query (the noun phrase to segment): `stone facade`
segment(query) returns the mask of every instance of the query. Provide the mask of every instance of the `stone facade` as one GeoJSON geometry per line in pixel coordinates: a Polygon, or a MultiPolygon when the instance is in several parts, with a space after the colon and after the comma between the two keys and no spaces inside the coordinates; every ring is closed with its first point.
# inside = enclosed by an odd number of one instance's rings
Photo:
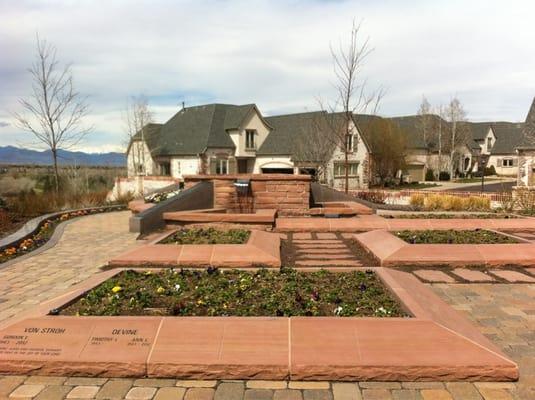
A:
{"type": "Polygon", "coordinates": [[[303,215],[307,213],[310,205],[310,185],[311,177],[307,175],[263,174],[251,174],[243,175],[194,175],[185,177],[185,188],[190,187],[199,182],[208,180],[214,182],[215,197],[214,208],[225,208],[231,212],[252,212],[262,209],[277,209],[280,215],[303,215]],[[240,198],[234,184],[237,179],[250,179],[250,190],[248,196],[240,198]]]}

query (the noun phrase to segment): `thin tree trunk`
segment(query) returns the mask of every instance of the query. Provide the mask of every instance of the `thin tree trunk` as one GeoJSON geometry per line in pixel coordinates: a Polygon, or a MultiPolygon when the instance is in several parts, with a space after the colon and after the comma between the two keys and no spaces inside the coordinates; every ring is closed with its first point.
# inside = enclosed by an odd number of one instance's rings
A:
{"type": "Polygon", "coordinates": [[[348,193],[349,181],[349,160],[347,148],[347,142],[346,144],[346,148],[344,153],[345,157],[345,193],[348,193]]]}
{"type": "Polygon", "coordinates": [[[59,175],[57,157],[57,149],[52,149],[53,163],[54,171],[55,191],[57,195],[59,192],[59,175]]]}

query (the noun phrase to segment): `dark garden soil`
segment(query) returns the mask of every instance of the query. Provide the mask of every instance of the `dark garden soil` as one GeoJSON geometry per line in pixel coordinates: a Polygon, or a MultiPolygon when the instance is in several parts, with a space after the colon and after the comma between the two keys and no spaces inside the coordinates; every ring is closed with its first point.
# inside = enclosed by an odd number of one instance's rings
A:
{"type": "Polygon", "coordinates": [[[408,316],[378,278],[372,271],[332,272],[322,270],[315,272],[302,272],[289,268],[272,271],[261,269],[256,271],[222,270],[210,268],[202,271],[180,269],[155,272],[124,271],[98,286],[61,311],[62,315],[162,315],[185,316],[350,316],[373,317],[399,317],[408,316]]]}
{"type": "Polygon", "coordinates": [[[395,235],[408,243],[415,244],[502,244],[519,243],[521,242],[509,236],[486,230],[477,229],[475,230],[429,230],[417,231],[405,230],[394,232],[395,235]]]}
{"type": "Polygon", "coordinates": [[[180,229],[162,240],[158,243],[165,244],[175,244],[179,245],[196,244],[242,244],[246,243],[250,235],[250,231],[238,229],[223,230],[219,230],[209,227],[211,228],[190,228],[180,229]]]}
{"type": "Polygon", "coordinates": [[[520,216],[511,214],[494,213],[476,214],[445,214],[423,213],[416,213],[412,214],[406,213],[408,214],[403,214],[383,215],[382,217],[390,219],[510,219],[521,218],[520,216]]]}

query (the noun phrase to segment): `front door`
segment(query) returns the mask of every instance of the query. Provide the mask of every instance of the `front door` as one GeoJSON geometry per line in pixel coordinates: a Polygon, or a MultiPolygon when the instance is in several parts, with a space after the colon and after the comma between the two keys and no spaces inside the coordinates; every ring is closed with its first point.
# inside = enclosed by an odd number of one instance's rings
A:
{"type": "Polygon", "coordinates": [[[240,174],[244,174],[248,172],[247,169],[247,159],[238,159],[238,165],[237,163],[238,171],[236,171],[240,174]]]}

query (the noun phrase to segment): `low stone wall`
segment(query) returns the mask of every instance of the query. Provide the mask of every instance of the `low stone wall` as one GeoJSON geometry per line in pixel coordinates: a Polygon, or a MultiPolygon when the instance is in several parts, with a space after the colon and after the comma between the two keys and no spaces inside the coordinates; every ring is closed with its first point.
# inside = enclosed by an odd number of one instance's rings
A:
{"type": "Polygon", "coordinates": [[[123,196],[129,194],[135,197],[145,196],[150,193],[171,185],[175,185],[181,182],[180,180],[167,176],[137,176],[133,177],[117,177],[113,188],[108,195],[108,201],[114,201],[123,196]]]}
{"type": "Polygon", "coordinates": [[[280,215],[303,215],[308,213],[310,202],[310,185],[311,177],[307,175],[263,174],[242,174],[238,175],[197,175],[185,176],[185,187],[187,188],[201,181],[212,181],[214,185],[214,208],[225,208],[232,212],[253,212],[260,209],[277,209],[280,215]],[[250,196],[240,202],[234,182],[238,179],[250,179],[251,183],[250,196]]]}

